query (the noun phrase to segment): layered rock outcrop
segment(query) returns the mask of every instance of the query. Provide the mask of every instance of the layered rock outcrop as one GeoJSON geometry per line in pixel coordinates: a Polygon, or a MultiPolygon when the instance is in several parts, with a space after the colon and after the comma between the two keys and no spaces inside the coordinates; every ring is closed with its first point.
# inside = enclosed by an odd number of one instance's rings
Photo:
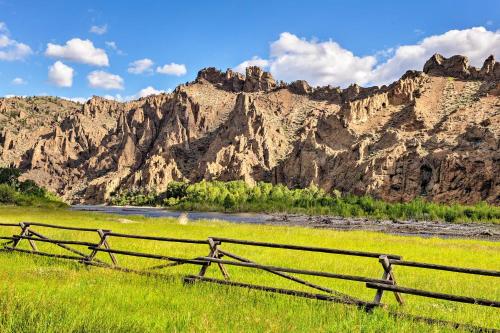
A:
{"type": "Polygon", "coordinates": [[[171,180],[198,181],[205,179],[281,182],[291,187],[303,187],[314,184],[328,191],[335,189],[356,194],[368,194],[390,201],[405,201],[421,196],[433,201],[472,203],[484,201],[500,205],[500,65],[490,56],[480,70],[469,65],[467,58],[460,56],[448,58],[435,54],[424,66],[424,71],[409,71],[399,80],[388,86],[364,88],[354,84],[344,90],[337,87],[311,87],[305,80],[287,84],[275,81],[270,74],[257,67],[249,67],[244,75],[227,69],[226,73],[211,67],[200,71],[195,81],[178,87],[171,93],[152,96],[125,103],[94,97],[83,105],[52,97],[12,98],[0,99],[0,160],[2,164],[22,168],[25,177],[51,189],[72,202],[102,203],[115,191],[134,189],[163,191],[171,180]]]}

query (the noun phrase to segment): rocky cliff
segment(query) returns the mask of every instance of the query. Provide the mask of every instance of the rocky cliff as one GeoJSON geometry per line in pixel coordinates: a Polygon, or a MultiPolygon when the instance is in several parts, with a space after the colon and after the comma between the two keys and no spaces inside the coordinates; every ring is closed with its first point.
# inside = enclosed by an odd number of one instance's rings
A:
{"type": "Polygon", "coordinates": [[[314,184],[328,191],[335,189],[356,194],[369,194],[390,201],[406,201],[419,196],[438,202],[476,203],[481,200],[500,205],[500,64],[490,56],[480,69],[471,67],[465,57],[455,56],[448,59],[436,54],[425,64],[423,72],[409,71],[399,80],[388,86],[365,88],[355,85],[342,89],[334,87],[311,87],[304,80],[290,83],[276,82],[271,75],[257,67],[248,67],[245,75],[228,70],[224,72],[211,68],[201,70],[194,82],[177,87],[172,93],[152,96],[125,103],[94,97],[83,105],[52,97],[12,98],[0,99],[0,164],[22,168],[25,177],[51,189],[71,202],[104,203],[112,192],[134,188],[163,191],[171,180],[197,181],[207,179],[280,182],[292,187],[302,187],[314,184]]]}

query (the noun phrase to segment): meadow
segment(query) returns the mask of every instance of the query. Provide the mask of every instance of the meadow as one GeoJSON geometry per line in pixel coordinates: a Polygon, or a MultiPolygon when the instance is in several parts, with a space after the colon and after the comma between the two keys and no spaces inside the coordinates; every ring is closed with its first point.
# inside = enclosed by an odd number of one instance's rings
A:
{"type": "MultiPolygon", "coordinates": [[[[164,269],[162,277],[145,276],[85,265],[74,262],[23,254],[0,252],[0,332],[282,332],[439,332],[454,331],[452,327],[427,324],[416,320],[395,318],[380,308],[370,313],[350,306],[224,286],[205,284],[183,285],[182,277],[187,274],[197,274],[200,267],[188,265],[164,269]]],[[[189,222],[184,225],[173,219],[121,216],[65,210],[4,206],[0,208],[0,222],[32,221],[70,226],[111,229],[123,233],[201,239],[213,236],[398,254],[409,260],[459,266],[499,270],[500,244],[489,241],[408,237],[369,232],[348,232],[290,227],[223,223],[215,221],[189,222]]],[[[299,252],[286,250],[244,247],[240,245],[224,245],[225,249],[263,264],[310,269],[380,278],[382,271],[376,259],[299,252]]],[[[500,300],[500,288],[495,278],[396,266],[395,272],[399,285],[449,293],[500,300]]],[[[382,300],[392,310],[439,319],[499,329],[498,309],[436,300],[404,294],[406,303],[402,308],[397,305],[392,294],[386,293],[382,300]]],[[[112,248],[191,258],[208,254],[208,246],[110,238],[112,248]]],[[[262,271],[230,266],[228,270],[232,280],[302,290],[311,290],[262,271]]],[[[308,277],[309,281],[321,283],[333,289],[370,301],[376,291],[365,288],[364,283],[308,277]]],[[[35,229],[57,239],[98,241],[97,234],[44,228],[35,229]]],[[[117,255],[119,265],[137,269],[158,264],[150,260],[117,255]]],[[[19,232],[19,228],[0,227],[0,236],[8,236],[19,232]]],[[[55,245],[38,243],[39,249],[60,253],[55,245]]],[[[215,265],[209,268],[207,276],[221,278],[215,265]]],[[[98,258],[109,261],[106,253],[99,253],[98,258]]],[[[22,241],[22,248],[28,249],[28,242],[22,241]]]]}

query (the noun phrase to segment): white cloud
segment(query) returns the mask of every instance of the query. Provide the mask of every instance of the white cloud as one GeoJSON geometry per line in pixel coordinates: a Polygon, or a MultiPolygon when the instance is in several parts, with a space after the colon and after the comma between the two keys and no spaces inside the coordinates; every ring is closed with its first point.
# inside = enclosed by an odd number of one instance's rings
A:
{"type": "Polygon", "coordinates": [[[74,70],[60,61],[56,61],[52,66],[49,66],[48,76],[49,82],[57,86],[62,87],[71,87],[73,82],[73,78],[74,70]]]}
{"type": "Polygon", "coordinates": [[[262,68],[267,68],[269,65],[269,61],[265,59],[263,59],[257,56],[255,56],[251,59],[243,62],[234,68],[235,71],[245,74],[246,68],[252,66],[258,66],[262,68]]]}
{"type": "Polygon", "coordinates": [[[411,69],[418,70],[422,70],[424,63],[435,53],[439,53],[447,57],[459,54],[464,55],[468,57],[472,65],[480,67],[486,58],[490,55],[500,56],[500,31],[493,32],[487,30],[483,27],[475,27],[470,29],[458,30],[451,30],[443,34],[427,37],[415,45],[406,45],[398,47],[395,52],[394,56],[376,67],[373,71],[371,81],[376,84],[387,83],[391,82],[397,79],[407,70],[411,69]]]}
{"type": "Polygon", "coordinates": [[[9,32],[5,23],[0,21],[0,60],[11,61],[22,60],[33,53],[33,52],[29,46],[25,44],[12,39],[9,36],[9,32]]]}
{"type": "Polygon", "coordinates": [[[110,95],[108,94],[103,96],[103,98],[120,102],[126,102],[144,97],[150,96],[151,95],[155,95],[163,93],[170,93],[172,89],[162,90],[158,90],[151,86],[149,86],[132,95],[123,96],[120,94],[110,95]]]}
{"type": "Polygon", "coordinates": [[[47,48],[45,52],[45,56],[53,57],[90,65],[101,66],[109,66],[109,61],[106,52],[102,49],[96,48],[90,40],[83,40],[78,38],[74,38],[66,42],[65,46],[49,43],[47,44],[47,48]]]}
{"type": "Polygon", "coordinates": [[[14,78],[11,82],[11,84],[16,85],[23,85],[28,83],[23,79],[19,77],[14,78]]]}
{"type": "Polygon", "coordinates": [[[106,24],[102,26],[98,26],[94,25],[90,28],[90,32],[98,35],[102,35],[106,33],[107,31],[107,24],[106,24]]]}
{"type": "Polygon", "coordinates": [[[71,101],[83,104],[87,102],[90,98],[82,97],[65,97],[61,96],[60,98],[71,101]]]}
{"type": "Polygon", "coordinates": [[[481,66],[483,62],[491,53],[498,58],[500,54],[500,31],[489,31],[482,27],[475,27],[470,29],[458,30],[451,30],[443,34],[428,37],[413,45],[405,45],[385,50],[379,51],[372,55],[358,56],[331,40],[320,42],[313,40],[302,39],[288,32],[282,33],[279,39],[271,43],[269,59],[253,58],[235,67],[236,70],[240,70],[247,65],[257,61],[261,62],[260,66],[268,66],[272,74],[278,79],[289,81],[304,79],[313,85],[338,85],[344,87],[352,83],[357,83],[362,85],[373,84],[386,84],[398,79],[404,72],[411,69],[422,70],[424,63],[435,53],[440,53],[447,57],[457,54],[468,56],[473,66],[481,66]]]}
{"type": "Polygon", "coordinates": [[[125,51],[124,53],[118,46],[116,42],[112,41],[106,41],[105,43],[107,47],[113,50],[119,55],[125,55],[125,51]]]}
{"type": "Polygon", "coordinates": [[[156,71],[159,73],[169,75],[181,76],[187,73],[186,65],[182,64],[171,63],[161,66],[157,67],[156,71]]]}
{"type": "Polygon", "coordinates": [[[129,64],[128,71],[129,73],[136,74],[141,74],[147,72],[152,72],[152,67],[154,63],[151,59],[145,58],[143,59],[137,60],[129,64]]]}
{"type": "Polygon", "coordinates": [[[92,71],[87,77],[90,87],[95,88],[100,88],[108,90],[116,89],[121,90],[125,88],[123,86],[124,82],[123,78],[118,75],[113,74],[103,71],[92,71]]]}
{"type": "Polygon", "coordinates": [[[155,95],[167,92],[163,90],[157,90],[153,87],[151,86],[149,86],[145,88],[140,90],[135,96],[135,98],[139,98],[146,97],[151,95],[155,95]]]}

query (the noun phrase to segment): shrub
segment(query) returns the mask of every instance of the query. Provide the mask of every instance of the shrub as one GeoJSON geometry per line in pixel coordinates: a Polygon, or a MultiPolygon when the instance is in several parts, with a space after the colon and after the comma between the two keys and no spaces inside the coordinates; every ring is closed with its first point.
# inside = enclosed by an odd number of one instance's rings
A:
{"type": "Polygon", "coordinates": [[[0,184],[0,203],[8,204],[12,204],[16,203],[16,190],[9,185],[7,184],[0,184]]]}

